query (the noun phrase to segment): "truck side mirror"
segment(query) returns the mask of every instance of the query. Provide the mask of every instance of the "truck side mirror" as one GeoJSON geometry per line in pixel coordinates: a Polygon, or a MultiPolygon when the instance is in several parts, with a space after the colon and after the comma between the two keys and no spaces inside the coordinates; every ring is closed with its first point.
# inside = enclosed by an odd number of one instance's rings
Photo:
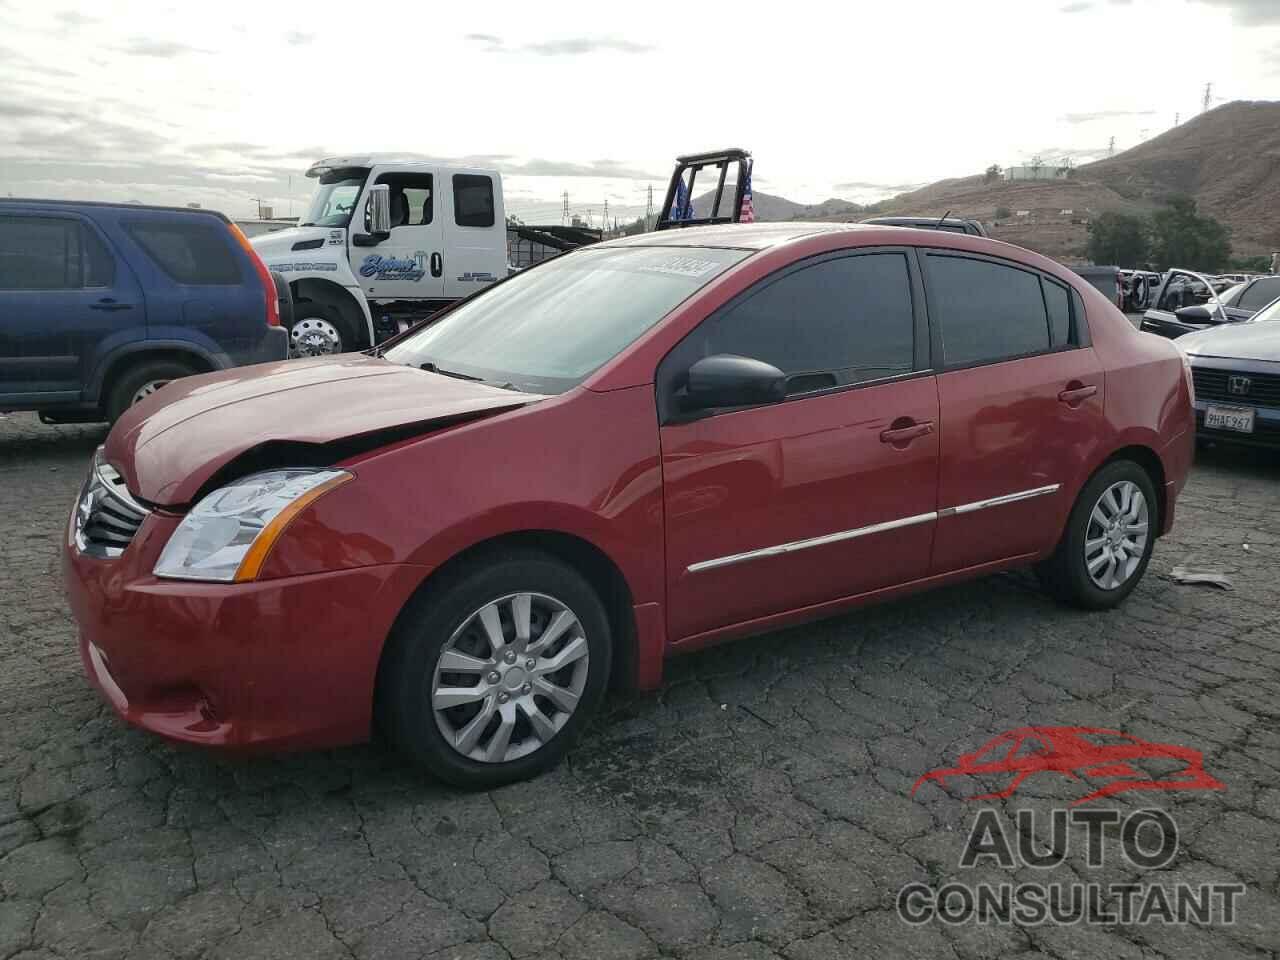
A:
{"type": "Polygon", "coordinates": [[[386,184],[376,184],[370,187],[366,205],[366,221],[368,225],[369,233],[352,235],[352,243],[357,246],[373,246],[390,237],[391,223],[390,198],[390,186],[386,184]]]}

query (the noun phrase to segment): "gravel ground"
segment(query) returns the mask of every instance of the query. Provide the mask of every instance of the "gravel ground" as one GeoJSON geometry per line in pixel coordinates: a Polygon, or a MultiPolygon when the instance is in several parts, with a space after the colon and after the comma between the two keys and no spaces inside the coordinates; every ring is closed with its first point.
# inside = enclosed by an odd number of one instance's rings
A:
{"type": "Polygon", "coordinates": [[[613,695],[605,716],[555,773],[491,793],[460,794],[435,784],[377,745],[306,755],[233,761],[167,745],[118,723],[83,678],[59,581],[57,549],[66,516],[102,428],[41,426],[31,415],[0,417],[0,957],[297,958],[734,958],[945,957],[1276,958],[1280,941],[1280,455],[1225,450],[1201,453],[1172,535],[1159,543],[1148,576],[1120,611],[1088,615],[1054,606],[1024,573],[1000,576],[678,659],[657,695],[613,695]],[[1121,811],[1162,806],[1180,829],[1178,856],[1162,870],[1142,870],[1122,858],[1110,833],[1103,867],[1087,865],[1081,827],[1072,828],[1064,864],[1051,870],[959,865],[977,810],[992,806],[1011,831],[1016,810],[1043,813],[1034,830],[1043,837],[1049,813],[1090,789],[1055,773],[1032,776],[1009,800],[972,802],[964,781],[909,793],[915,778],[1020,725],[1089,725],[1203,750],[1205,769],[1226,786],[1222,791],[1124,793],[1089,805],[1121,811]],[[916,880],[937,886],[947,881],[1244,882],[1237,922],[1200,925],[904,924],[893,909],[899,888],[916,880]],[[1180,562],[1230,573],[1235,591],[1175,585],[1161,575],[1180,562]]]}

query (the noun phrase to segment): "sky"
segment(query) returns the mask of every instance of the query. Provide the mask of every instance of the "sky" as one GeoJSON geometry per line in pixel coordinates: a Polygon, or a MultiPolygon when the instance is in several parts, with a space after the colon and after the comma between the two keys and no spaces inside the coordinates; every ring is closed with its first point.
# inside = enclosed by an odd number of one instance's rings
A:
{"type": "Polygon", "coordinates": [[[1042,157],[1086,162],[1151,138],[1198,113],[1207,82],[1215,101],[1280,99],[1280,0],[914,0],[909,5],[862,0],[753,5],[651,1],[647,4],[458,2],[396,4],[204,2],[69,3],[64,0],[0,0],[0,195],[201,204],[237,217],[255,217],[260,200],[278,216],[302,215],[313,184],[303,171],[321,156],[376,153],[423,156],[497,168],[503,173],[507,210],[528,222],[559,222],[564,191],[574,213],[631,218],[643,212],[650,184],[660,205],[675,155],[733,145],[753,151],[755,190],[810,204],[833,196],[864,204],[925,183],[1042,157]]]}

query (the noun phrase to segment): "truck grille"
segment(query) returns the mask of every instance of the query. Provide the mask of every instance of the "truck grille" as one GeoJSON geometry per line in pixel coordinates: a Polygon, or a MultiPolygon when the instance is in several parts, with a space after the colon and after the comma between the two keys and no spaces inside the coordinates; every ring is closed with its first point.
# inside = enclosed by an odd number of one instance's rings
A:
{"type": "Polygon", "coordinates": [[[1280,407],[1280,375],[1207,368],[1193,366],[1193,378],[1197,400],[1220,401],[1238,405],[1280,407]],[[1245,392],[1236,392],[1231,389],[1232,378],[1241,378],[1247,382],[1245,392]]]}
{"type": "Polygon", "coordinates": [[[86,481],[75,509],[72,527],[75,544],[82,553],[102,558],[118,558],[130,544],[149,512],[133,498],[119,473],[103,460],[100,449],[95,455],[90,475],[86,481]]]}

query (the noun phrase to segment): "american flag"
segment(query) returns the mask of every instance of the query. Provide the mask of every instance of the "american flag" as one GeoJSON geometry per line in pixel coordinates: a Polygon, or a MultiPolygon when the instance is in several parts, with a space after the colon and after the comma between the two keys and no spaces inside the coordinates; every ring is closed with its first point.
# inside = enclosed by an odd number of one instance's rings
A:
{"type": "Polygon", "coordinates": [[[752,195],[752,182],[751,178],[753,163],[747,167],[742,201],[740,209],[740,216],[739,221],[743,223],[751,223],[755,222],[755,216],[752,195]]]}
{"type": "Polygon", "coordinates": [[[670,215],[670,221],[681,221],[693,219],[693,209],[688,190],[682,176],[677,181],[676,193],[670,215]]]}

